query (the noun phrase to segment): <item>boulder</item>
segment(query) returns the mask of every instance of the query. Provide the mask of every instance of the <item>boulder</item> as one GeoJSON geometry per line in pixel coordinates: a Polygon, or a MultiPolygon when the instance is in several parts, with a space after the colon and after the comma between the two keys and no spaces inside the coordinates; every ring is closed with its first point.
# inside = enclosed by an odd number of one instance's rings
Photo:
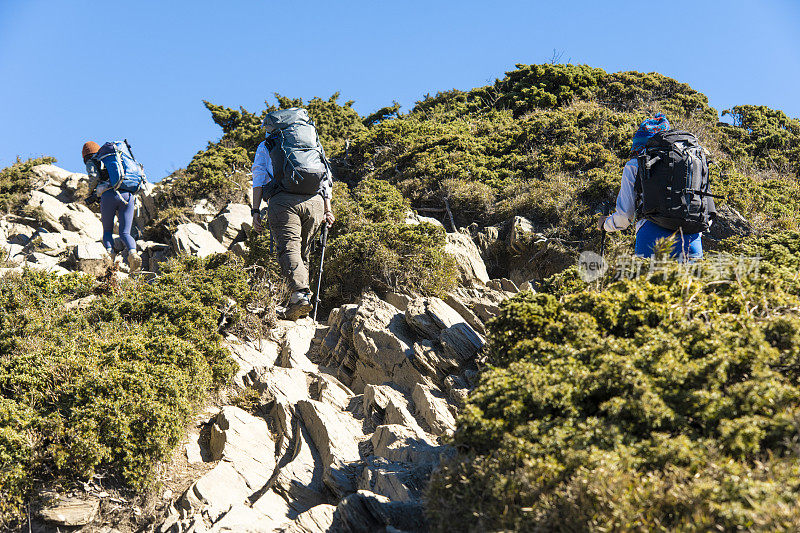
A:
{"type": "Polygon", "coordinates": [[[355,474],[347,463],[360,460],[359,443],[364,437],[360,424],[348,413],[341,411],[330,405],[315,400],[300,400],[296,406],[320,456],[325,471],[324,480],[327,487],[336,494],[340,496],[354,490],[355,486],[355,474]]]}
{"type": "Polygon", "coordinates": [[[441,299],[433,297],[419,297],[409,302],[408,307],[405,313],[405,319],[408,325],[418,334],[424,338],[431,339],[438,339],[442,330],[459,323],[465,323],[465,320],[456,311],[446,304],[441,299]]]}
{"type": "Polygon", "coordinates": [[[225,253],[225,248],[214,237],[211,233],[195,223],[187,223],[179,225],[171,240],[172,249],[177,254],[185,254],[196,255],[200,257],[206,257],[215,253],[225,253]]]}
{"type": "Polygon", "coordinates": [[[392,501],[417,501],[421,499],[423,490],[427,483],[432,469],[432,465],[416,465],[405,463],[393,462],[381,457],[371,457],[366,460],[357,486],[361,490],[367,490],[388,498],[392,501]]]}
{"type": "Polygon", "coordinates": [[[467,286],[480,285],[487,283],[490,279],[483,260],[477,247],[471,238],[467,235],[460,233],[448,233],[446,239],[445,251],[455,258],[458,269],[459,276],[459,280],[462,284],[467,286]]]}
{"type": "Polygon", "coordinates": [[[46,503],[40,511],[40,515],[45,521],[58,526],[67,526],[67,527],[88,525],[94,520],[98,513],[101,502],[99,498],[57,497],[46,503]]]}
{"type": "Polygon", "coordinates": [[[72,259],[75,269],[94,276],[101,276],[111,264],[111,259],[104,246],[101,242],[88,242],[90,243],[78,244],[72,248],[72,259]]]}
{"type": "Polygon", "coordinates": [[[32,208],[41,209],[47,220],[56,223],[60,226],[59,220],[61,216],[68,212],[67,204],[42,191],[33,190],[28,201],[28,206],[32,208]]]}
{"type": "Polygon", "coordinates": [[[67,230],[78,232],[94,240],[101,240],[103,235],[103,229],[102,224],[98,216],[83,204],[74,203],[66,205],[68,209],[59,219],[59,223],[67,230]]]}
{"type": "Polygon", "coordinates": [[[439,435],[450,435],[456,430],[456,422],[447,400],[443,396],[440,391],[422,384],[417,384],[413,391],[412,396],[416,410],[429,426],[434,434],[439,435]]]}
{"type": "Polygon", "coordinates": [[[520,255],[529,253],[534,247],[547,241],[545,236],[536,232],[533,224],[529,219],[519,216],[515,216],[511,221],[507,244],[511,251],[520,255]]]}
{"type": "Polygon", "coordinates": [[[342,531],[353,533],[385,531],[400,531],[411,533],[421,532],[427,530],[422,504],[418,502],[392,502],[387,498],[362,489],[343,499],[337,506],[336,517],[340,522],[342,531]]]}
{"type": "Polygon", "coordinates": [[[741,237],[749,235],[753,232],[753,227],[751,223],[735,209],[727,204],[717,206],[717,216],[708,232],[704,236],[706,241],[710,241],[711,247],[715,244],[714,241],[719,241],[727,238],[736,236],[741,237]]]}
{"type": "Polygon", "coordinates": [[[462,364],[472,361],[485,344],[484,338],[465,322],[461,322],[442,330],[439,339],[444,349],[445,354],[462,364]]]}
{"type": "Polygon", "coordinates": [[[388,385],[373,385],[369,384],[364,387],[363,406],[364,416],[376,426],[387,424],[400,424],[412,429],[418,436],[425,438],[425,433],[411,413],[410,402],[402,392],[388,385]]]}
{"type": "Polygon", "coordinates": [[[280,321],[278,328],[281,348],[280,355],[277,362],[280,366],[291,368],[300,368],[307,371],[312,372],[317,370],[317,366],[309,360],[308,355],[316,330],[316,325],[310,318],[297,321],[280,321]]]}
{"type": "Polygon", "coordinates": [[[413,211],[409,211],[406,216],[404,223],[410,225],[416,225],[422,223],[428,223],[441,228],[446,231],[445,226],[437,219],[432,217],[428,217],[420,215],[413,211]]]}
{"type": "Polygon", "coordinates": [[[275,529],[275,533],[316,533],[329,531],[333,530],[334,517],[336,510],[335,506],[327,504],[320,504],[300,514],[294,520],[285,523],[275,529]]]}
{"type": "Polygon", "coordinates": [[[435,445],[432,439],[420,435],[411,428],[398,424],[386,424],[377,427],[370,440],[373,446],[374,456],[383,457],[394,462],[422,464],[439,464],[443,454],[449,454],[453,450],[447,447],[435,445]]]}
{"type": "Polygon", "coordinates": [[[252,226],[252,216],[248,205],[232,203],[227,206],[220,214],[209,223],[209,230],[214,236],[219,241],[227,248],[242,230],[248,231],[252,226]]]}
{"type": "Polygon", "coordinates": [[[252,342],[245,342],[231,335],[226,338],[224,343],[232,358],[237,364],[239,369],[233,379],[234,384],[241,388],[252,385],[258,370],[262,370],[274,366],[278,356],[279,350],[278,344],[269,340],[263,340],[252,342]]]}

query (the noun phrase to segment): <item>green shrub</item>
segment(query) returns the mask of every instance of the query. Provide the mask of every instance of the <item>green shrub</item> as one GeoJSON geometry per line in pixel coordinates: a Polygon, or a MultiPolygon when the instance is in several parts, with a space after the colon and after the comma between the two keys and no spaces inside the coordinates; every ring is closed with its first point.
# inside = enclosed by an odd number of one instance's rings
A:
{"type": "Polygon", "coordinates": [[[96,292],[94,278],[75,274],[60,276],[30,270],[0,280],[0,495],[0,524],[18,517],[35,479],[45,483],[89,478],[96,473],[110,475],[137,489],[147,484],[154,463],[167,458],[184,433],[186,419],[208,389],[226,383],[237,368],[221,343],[220,327],[230,328],[251,317],[245,309],[264,298],[239,260],[227,254],[205,258],[185,257],[163,265],[163,274],[152,283],[133,284],[120,293],[99,295],[86,309],[66,310],[64,303],[96,292]]]}
{"type": "Polygon", "coordinates": [[[18,158],[14,164],[1,170],[0,171],[0,212],[5,213],[10,213],[21,207],[26,200],[27,194],[31,191],[33,175],[31,171],[34,166],[54,163],[57,159],[50,157],[41,157],[23,161],[18,158]]]}
{"type": "Polygon", "coordinates": [[[488,368],[460,418],[454,442],[463,452],[433,478],[426,498],[429,512],[435,530],[553,530],[557,531],[794,530],[800,523],[794,493],[800,486],[800,465],[796,437],[800,422],[800,343],[798,309],[800,293],[796,272],[800,262],[800,233],[786,233],[730,245],[730,251],[763,257],[760,275],[727,276],[721,280],[711,274],[689,275],[676,264],[655,275],[617,282],[598,293],[564,276],[543,288],[556,294],[522,294],[504,304],[500,315],[490,324],[488,368]]]}
{"type": "Polygon", "coordinates": [[[338,183],[334,189],[333,206],[337,221],[331,234],[325,270],[325,294],[328,305],[340,305],[356,298],[367,288],[383,291],[399,289],[424,294],[441,294],[454,285],[456,273],[454,260],[444,252],[445,234],[442,228],[430,224],[406,225],[403,221],[409,205],[396,188],[382,180],[364,180],[350,193],[345,185],[338,183]]]}

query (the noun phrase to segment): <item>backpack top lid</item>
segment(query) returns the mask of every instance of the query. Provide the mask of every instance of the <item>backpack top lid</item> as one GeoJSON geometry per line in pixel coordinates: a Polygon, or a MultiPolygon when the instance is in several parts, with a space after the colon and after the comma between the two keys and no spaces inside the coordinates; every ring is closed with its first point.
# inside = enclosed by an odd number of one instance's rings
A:
{"type": "Polygon", "coordinates": [[[296,107],[287,109],[274,111],[266,115],[262,124],[265,129],[268,136],[276,132],[284,129],[294,124],[303,123],[310,125],[314,125],[305,109],[296,107]]]}
{"type": "Polygon", "coordinates": [[[652,148],[668,149],[673,147],[681,149],[701,147],[697,137],[689,132],[671,129],[658,132],[648,139],[645,145],[645,150],[652,148]]]}

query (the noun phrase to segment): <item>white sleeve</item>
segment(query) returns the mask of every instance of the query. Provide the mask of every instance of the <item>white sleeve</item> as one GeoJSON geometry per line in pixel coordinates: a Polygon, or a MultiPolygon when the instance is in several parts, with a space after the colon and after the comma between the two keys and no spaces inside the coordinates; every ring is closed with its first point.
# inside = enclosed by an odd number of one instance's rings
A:
{"type": "Polygon", "coordinates": [[[604,229],[609,232],[624,230],[630,225],[634,218],[636,209],[636,196],[634,187],[638,164],[635,159],[628,162],[624,168],[620,190],[617,198],[615,211],[611,216],[607,217],[604,223],[604,229]]]}
{"type": "Polygon", "coordinates": [[[265,142],[262,141],[257,148],[252,169],[253,188],[262,187],[268,184],[272,179],[271,159],[265,145],[265,142]]]}

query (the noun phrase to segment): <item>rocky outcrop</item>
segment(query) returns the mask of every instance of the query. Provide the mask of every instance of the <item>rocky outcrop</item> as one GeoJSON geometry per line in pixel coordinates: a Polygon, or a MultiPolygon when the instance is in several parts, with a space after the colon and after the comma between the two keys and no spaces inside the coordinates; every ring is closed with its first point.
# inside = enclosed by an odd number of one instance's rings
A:
{"type": "MultiPolygon", "coordinates": [[[[305,319],[296,323],[280,322],[267,340],[246,342],[229,335],[225,342],[241,369],[234,380],[238,388],[252,387],[261,397],[253,414],[231,406],[223,406],[213,418],[206,450],[191,452],[196,459],[216,464],[171,504],[169,512],[156,531],[165,532],[212,531],[273,531],[302,532],[321,531],[426,530],[421,497],[432,470],[455,451],[440,440],[453,432],[460,402],[475,374],[475,360],[484,340],[463,315],[483,326],[483,322],[472,310],[479,299],[478,292],[460,297],[461,312],[437,298],[408,298],[405,312],[372,294],[366,294],[356,303],[333,310],[326,327],[305,319]]],[[[194,436],[190,440],[193,450],[202,440],[194,436]]],[[[484,294],[500,296],[485,287],[484,294]]]]}

